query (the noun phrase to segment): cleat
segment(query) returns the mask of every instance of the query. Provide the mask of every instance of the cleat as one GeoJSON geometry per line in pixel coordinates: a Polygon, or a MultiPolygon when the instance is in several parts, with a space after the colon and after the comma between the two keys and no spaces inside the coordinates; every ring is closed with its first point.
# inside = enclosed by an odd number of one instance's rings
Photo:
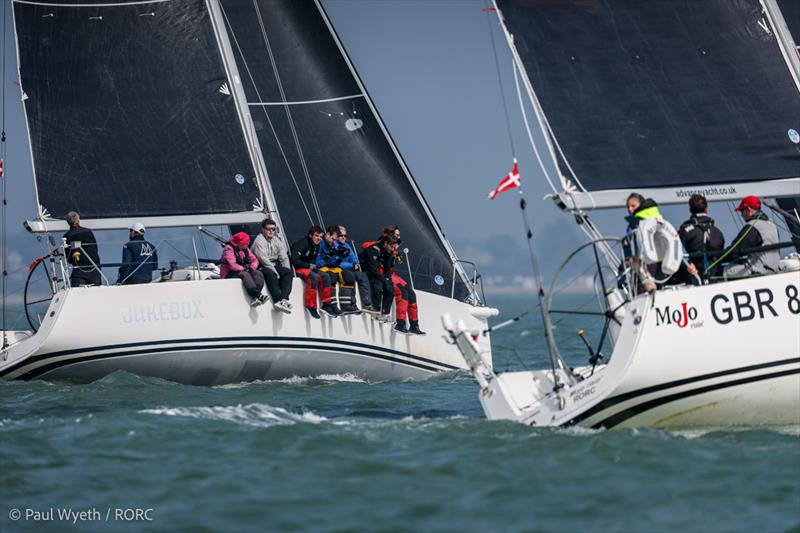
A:
{"type": "Polygon", "coordinates": [[[308,311],[312,318],[316,319],[320,319],[321,318],[319,314],[317,309],[312,307],[306,307],[307,312],[308,311]]]}

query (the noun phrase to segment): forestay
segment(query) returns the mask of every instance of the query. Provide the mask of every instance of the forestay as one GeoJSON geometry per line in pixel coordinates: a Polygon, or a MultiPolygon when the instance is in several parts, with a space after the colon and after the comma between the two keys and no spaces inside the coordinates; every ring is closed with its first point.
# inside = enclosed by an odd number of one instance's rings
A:
{"type": "Polygon", "coordinates": [[[500,15],[531,88],[534,101],[543,110],[542,123],[551,127],[549,140],[568,194],[561,194],[567,205],[585,208],[623,205],[628,193],[634,189],[663,203],[683,203],[696,191],[713,200],[730,199],[750,194],[788,196],[800,193],[800,94],[770,20],[758,0],[667,0],[656,2],[644,0],[541,1],[497,0],[500,15]]]}
{"type": "Polygon", "coordinates": [[[185,225],[198,222],[221,223],[260,220],[263,202],[205,0],[70,2],[57,3],[14,0],[14,13],[18,44],[21,85],[28,124],[41,217],[36,229],[67,227],[62,219],[69,210],[79,211],[92,228],[125,227],[131,218],[146,221],[147,225],[185,225]]]}
{"type": "MultiPolygon", "coordinates": [[[[340,224],[348,227],[349,236],[359,244],[380,237],[381,227],[398,223],[409,254],[416,289],[451,295],[455,257],[352,66],[321,5],[311,1],[256,0],[250,1],[220,0],[221,11],[236,62],[282,224],[290,241],[304,236],[311,224],[340,224]]],[[[456,297],[467,295],[459,266],[456,275],[456,297]]],[[[406,277],[408,264],[398,267],[406,277]]]]}

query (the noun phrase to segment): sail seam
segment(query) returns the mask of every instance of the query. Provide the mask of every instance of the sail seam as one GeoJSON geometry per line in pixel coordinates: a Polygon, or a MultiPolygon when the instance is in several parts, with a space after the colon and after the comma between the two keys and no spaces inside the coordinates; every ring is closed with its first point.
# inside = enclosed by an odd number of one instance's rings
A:
{"type": "Polygon", "coordinates": [[[324,103],[360,98],[364,98],[364,94],[355,94],[346,96],[324,99],[288,102],[289,101],[279,102],[248,102],[248,105],[255,106],[272,106],[295,105],[300,105],[324,103]]]}

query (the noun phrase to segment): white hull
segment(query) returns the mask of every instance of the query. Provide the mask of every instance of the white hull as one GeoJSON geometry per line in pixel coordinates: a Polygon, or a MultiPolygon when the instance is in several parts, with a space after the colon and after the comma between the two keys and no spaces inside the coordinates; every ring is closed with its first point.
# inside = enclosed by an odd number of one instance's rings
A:
{"type": "MultiPolygon", "coordinates": [[[[470,365],[482,386],[480,399],[488,418],[512,420],[531,425],[577,425],[596,428],[645,426],[667,428],[800,425],[800,299],[800,271],[706,286],[657,291],[654,297],[643,295],[627,305],[625,317],[609,362],[596,368],[593,375],[591,367],[576,369],[585,379],[554,393],[553,374],[550,370],[496,374],[479,363],[470,365]]],[[[468,360],[473,346],[455,329],[456,337],[468,360]]],[[[560,382],[565,383],[565,375],[559,370],[560,382]]]]}
{"type": "Polygon", "coordinates": [[[205,280],[141,285],[74,288],[56,294],[37,334],[11,345],[0,361],[0,376],[7,380],[40,378],[91,381],[118,370],[195,385],[210,385],[266,379],[348,373],[372,381],[425,378],[437,372],[467,368],[456,348],[446,342],[438,317],[444,312],[456,314],[476,328],[485,328],[486,308],[478,308],[444,297],[419,291],[420,323],[427,336],[408,336],[393,331],[393,323],[381,324],[366,314],[312,319],[302,306],[302,282],[295,278],[292,295],[294,311],[288,315],[273,309],[272,302],[253,309],[238,280],[205,280]]]}

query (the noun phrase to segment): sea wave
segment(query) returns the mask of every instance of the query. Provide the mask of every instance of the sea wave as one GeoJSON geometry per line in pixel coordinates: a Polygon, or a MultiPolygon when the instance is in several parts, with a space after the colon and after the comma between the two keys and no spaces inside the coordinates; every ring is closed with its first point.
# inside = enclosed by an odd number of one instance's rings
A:
{"type": "Polygon", "coordinates": [[[158,415],[182,417],[231,422],[238,424],[259,427],[270,427],[278,425],[290,425],[298,423],[310,423],[315,424],[327,421],[326,417],[318,415],[310,411],[306,411],[299,413],[292,412],[280,407],[276,407],[264,404],[254,403],[255,404],[228,406],[172,407],[162,407],[140,410],[141,413],[158,415]]]}
{"type": "Polygon", "coordinates": [[[259,380],[219,385],[212,387],[220,389],[237,389],[268,384],[292,384],[290,385],[314,384],[322,382],[340,383],[368,383],[367,381],[351,373],[343,374],[325,374],[313,377],[306,377],[294,376],[278,380],[259,380]]]}

